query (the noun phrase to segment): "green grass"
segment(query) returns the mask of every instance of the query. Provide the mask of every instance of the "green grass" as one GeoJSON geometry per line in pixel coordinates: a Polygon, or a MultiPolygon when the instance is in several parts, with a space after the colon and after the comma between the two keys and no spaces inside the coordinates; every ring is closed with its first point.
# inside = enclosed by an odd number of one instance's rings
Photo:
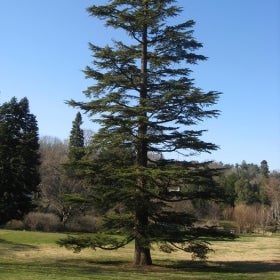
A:
{"type": "Polygon", "coordinates": [[[35,245],[38,244],[50,244],[54,245],[57,240],[61,238],[65,237],[65,234],[57,233],[49,233],[39,232],[21,231],[1,230],[0,231],[0,240],[2,239],[9,242],[16,243],[22,243],[35,245]]]}
{"type": "Polygon", "coordinates": [[[63,248],[59,248],[56,244],[57,240],[65,236],[65,234],[18,231],[0,230],[0,279],[11,280],[21,279],[26,280],[51,279],[55,280],[118,279],[152,280],[201,279],[224,279],[233,280],[252,279],[257,280],[261,279],[270,280],[280,279],[280,236],[245,236],[235,242],[217,242],[213,244],[216,253],[210,255],[207,263],[194,262],[190,260],[190,256],[177,252],[171,255],[164,254],[155,249],[152,252],[154,265],[150,267],[135,267],[131,265],[133,254],[133,244],[119,250],[111,252],[85,250],[79,254],[75,254],[63,248]]]}

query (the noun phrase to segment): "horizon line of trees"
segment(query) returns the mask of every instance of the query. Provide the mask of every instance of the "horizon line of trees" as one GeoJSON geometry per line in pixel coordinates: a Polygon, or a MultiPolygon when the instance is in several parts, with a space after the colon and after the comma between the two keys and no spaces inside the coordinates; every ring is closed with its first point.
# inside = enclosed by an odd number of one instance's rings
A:
{"type": "MultiPolygon", "coordinates": [[[[59,229],[66,229],[69,221],[72,225],[73,229],[86,228],[78,225],[77,216],[87,224],[94,223],[88,227],[96,229],[96,224],[98,213],[94,207],[90,207],[85,203],[81,205],[70,202],[65,198],[71,194],[89,194],[88,190],[69,167],[69,163],[81,159],[85,154],[90,152],[91,159],[97,158],[98,152],[90,149],[94,135],[94,131],[81,129],[82,119],[80,112],[78,112],[69,135],[69,139],[62,140],[57,137],[45,136],[39,138],[36,117],[29,112],[29,105],[26,97],[18,102],[16,98],[12,98],[10,102],[6,102],[0,106],[0,116],[2,121],[0,126],[1,138],[0,148],[1,164],[1,201],[0,208],[2,225],[12,220],[23,219],[26,214],[33,211],[47,214],[54,214],[58,219],[58,223],[62,225],[59,229]],[[21,164],[31,163],[31,157],[34,153],[34,167],[25,167],[34,178],[32,188],[28,188],[24,182],[28,177],[21,182],[22,174],[16,175],[15,170],[19,171],[23,168],[18,165],[14,169],[10,164],[11,175],[7,170],[7,164],[4,160],[4,155],[9,156],[9,163],[13,162],[17,158],[21,158],[21,164]],[[14,179],[17,183],[7,181],[8,177],[14,179]],[[23,145],[29,145],[33,140],[33,145],[23,148],[23,145]],[[10,130],[9,134],[5,128],[4,123],[10,130]],[[25,163],[23,155],[19,152],[25,152],[25,163]],[[7,197],[12,197],[13,203],[7,197]],[[5,187],[10,184],[12,188],[5,187]],[[19,149],[14,149],[15,145],[19,149]],[[9,155],[7,153],[14,151],[9,155]],[[85,216],[88,218],[80,218],[85,216]]],[[[280,217],[280,173],[274,170],[270,172],[267,161],[263,160],[260,164],[248,163],[244,159],[242,162],[233,164],[218,162],[210,162],[209,167],[224,170],[215,179],[217,184],[224,191],[224,202],[218,208],[212,204],[200,209],[206,209],[200,213],[200,217],[220,217],[217,219],[238,219],[233,208],[239,208],[239,212],[253,211],[247,207],[253,206],[256,213],[256,206],[262,206],[271,211],[268,224],[279,225],[280,217]]],[[[148,156],[155,161],[162,159],[162,155],[153,153],[148,156]]],[[[201,205],[197,202],[192,207],[199,209],[201,205]]]]}
{"type": "MultiPolygon", "coordinates": [[[[6,166],[5,173],[1,173],[1,224],[9,228],[50,231],[88,232],[99,233],[103,215],[125,213],[125,208],[122,204],[107,206],[102,210],[91,202],[83,201],[84,197],[90,197],[92,192],[81,176],[77,163],[81,161],[85,156],[92,161],[98,160],[101,151],[91,149],[94,134],[91,130],[81,130],[82,120],[81,114],[78,112],[75,119],[68,139],[63,141],[56,137],[46,136],[39,138],[37,133],[36,118],[29,112],[27,97],[19,102],[14,97],[10,103],[6,103],[0,106],[0,116],[2,120],[0,127],[1,136],[0,149],[0,171],[6,166]],[[35,176],[37,181],[23,181],[30,178],[22,177],[21,171],[25,167],[30,176],[35,176]],[[16,168],[12,168],[15,159],[20,159],[16,168]],[[3,156],[5,155],[11,165],[7,168],[7,163],[3,156]],[[33,182],[32,188],[28,188],[29,182],[33,182]],[[30,155],[34,154],[32,166],[30,155]],[[14,149],[15,142],[18,149],[14,149]],[[9,196],[13,200],[6,200],[9,196]],[[8,181],[4,178],[13,178],[8,181]]],[[[242,232],[270,232],[279,230],[280,220],[280,173],[276,171],[270,172],[267,161],[263,160],[260,164],[242,162],[238,164],[225,164],[221,162],[209,162],[209,168],[221,171],[215,177],[216,184],[223,194],[223,202],[219,203],[197,199],[186,202],[179,202],[171,207],[176,211],[196,214],[199,222],[205,225],[224,227],[237,233],[242,232]]],[[[162,160],[163,156],[157,153],[150,153],[149,158],[154,162],[162,160]]],[[[173,163],[176,168],[176,160],[170,165],[171,169],[173,163]]]]}
{"type": "MultiPolygon", "coordinates": [[[[253,232],[257,229],[261,229],[263,232],[279,230],[280,214],[280,173],[275,171],[269,172],[266,161],[262,161],[259,165],[243,161],[239,164],[227,164],[212,162],[210,166],[224,170],[216,179],[217,185],[221,188],[224,193],[224,199],[223,203],[205,203],[198,201],[191,203],[178,203],[177,208],[186,211],[196,212],[200,219],[206,222],[213,222],[218,223],[224,220],[233,221],[232,230],[239,232],[253,232]]],[[[33,226],[29,216],[27,228],[34,229],[45,229],[39,222],[43,221],[42,214],[51,214],[56,215],[51,219],[55,222],[57,230],[82,231],[96,232],[98,230],[99,218],[105,213],[97,211],[92,205],[74,203],[66,199],[68,195],[75,195],[79,194],[90,195],[89,190],[78,180],[73,178],[69,178],[65,171],[65,165],[68,161],[68,157],[70,149],[69,141],[62,141],[56,137],[45,136],[40,139],[40,152],[42,159],[40,173],[42,180],[39,186],[39,190],[40,196],[36,196],[36,205],[35,212],[39,214],[36,217],[32,211],[33,219],[33,226]]],[[[110,211],[122,212],[122,205],[110,211]]],[[[46,221],[46,229],[53,228],[48,224],[52,221],[46,221]]],[[[161,157],[153,155],[154,160],[161,157]]],[[[93,160],[97,153],[92,153],[93,160]]]]}
{"type": "MultiPolygon", "coordinates": [[[[69,166],[69,163],[80,160],[88,153],[93,161],[98,156],[98,152],[90,149],[94,135],[94,131],[81,129],[82,119],[80,112],[76,115],[68,140],[62,140],[57,137],[49,136],[38,137],[38,129],[35,116],[30,114],[28,100],[24,98],[18,102],[16,98],[12,98],[10,102],[5,103],[0,106],[0,114],[1,122],[0,131],[1,141],[0,145],[1,167],[1,202],[0,206],[1,216],[1,224],[5,224],[11,220],[22,220],[26,214],[33,211],[45,214],[54,214],[60,230],[65,229],[69,223],[68,229],[78,230],[96,230],[99,212],[85,203],[81,205],[65,198],[70,195],[79,194],[89,195],[88,189],[69,166]],[[30,177],[24,177],[18,172],[24,168],[19,163],[23,165],[33,178],[33,185],[29,186],[30,177]],[[33,167],[27,165],[31,163],[33,153],[33,167]],[[83,221],[79,226],[79,219],[83,221]],[[18,164],[14,167],[14,161],[18,164]],[[10,163],[8,167],[6,160],[10,163]],[[86,226],[81,226],[83,222],[86,226]]],[[[198,201],[192,205],[188,204],[187,208],[197,209],[205,209],[198,215],[202,218],[217,219],[227,219],[241,222],[241,213],[247,213],[247,220],[252,220],[252,216],[263,216],[266,211],[267,225],[279,226],[280,216],[280,186],[280,173],[276,171],[270,172],[267,161],[263,160],[260,164],[248,163],[244,160],[240,163],[231,164],[219,162],[211,162],[209,167],[223,170],[215,180],[224,193],[224,202],[219,206],[212,204],[201,207],[198,201]],[[262,210],[262,215],[255,213],[262,210]],[[233,209],[237,209],[235,214],[233,209]]],[[[162,155],[153,153],[148,156],[155,161],[162,159],[162,155]]],[[[240,231],[249,230],[243,224],[240,231]]],[[[37,228],[33,226],[28,228],[37,228]]],[[[41,216],[38,220],[42,220],[41,216]]]]}

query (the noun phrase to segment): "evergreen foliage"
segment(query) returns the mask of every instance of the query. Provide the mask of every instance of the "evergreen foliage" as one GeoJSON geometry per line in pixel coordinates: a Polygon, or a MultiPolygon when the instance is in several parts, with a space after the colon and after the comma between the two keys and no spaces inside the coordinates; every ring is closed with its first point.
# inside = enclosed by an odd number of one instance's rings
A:
{"type": "Polygon", "coordinates": [[[269,205],[270,203],[266,193],[265,192],[265,186],[269,178],[269,171],[267,161],[263,160],[259,166],[255,164],[244,161],[239,165],[228,167],[224,170],[228,170],[220,175],[217,179],[217,181],[220,186],[220,188],[224,190],[225,194],[225,202],[233,207],[239,204],[251,205],[256,204],[262,204],[269,205]]]}
{"type": "Polygon", "coordinates": [[[75,119],[73,122],[71,132],[70,131],[69,148],[68,157],[70,162],[77,161],[81,159],[84,155],[84,134],[82,128],[81,130],[82,121],[82,117],[80,112],[79,111],[76,115],[75,119]]]}
{"type": "Polygon", "coordinates": [[[263,178],[267,179],[269,176],[269,169],[268,164],[266,160],[262,160],[261,163],[261,168],[260,166],[262,177],[263,175],[263,178]]]}
{"type": "Polygon", "coordinates": [[[32,201],[33,196],[37,191],[37,187],[40,181],[39,174],[39,154],[38,131],[37,122],[35,116],[29,112],[29,103],[27,98],[23,98],[18,102],[16,98],[12,98],[10,102],[5,103],[0,106],[0,225],[12,219],[20,219],[25,214],[33,208],[32,201]]]}
{"type": "Polygon", "coordinates": [[[92,160],[80,162],[79,170],[84,172],[84,176],[91,188],[91,196],[84,199],[92,203],[106,214],[101,228],[102,234],[89,237],[70,237],[65,240],[61,240],[59,244],[78,250],[86,247],[108,249],[118,248],[133,240],[135,241],[135,249],[134,264],[139,265],[152,265],[150,250],[153,243],[157,243],[162,250],[169,253],[179,249],[190,252],[196,257],[204,258],[209,249],[207,238],[233,237],[213,227],[196,226],[196,217],[183,211],[176,211],[174,205],[183,201],[221,199],[221,193],[213,178],[220,171],[209,167],[209,163],[200,163],[187,160],[187,156],[194,153],[209,152],[217,149],[217,145],[200,140],[204,130],[195,129],[196,125],[208,118],[218,117],[219,111],[209,108],[217,102],[219,93],[215,91],[205,92],[195,86],[190,74],[190,66],[207,58],[195,52],[203,46],[192,37],[194,21],[190,20],[173,26],[168,25],[168,20],[180,14],[181,8],[174,5],[175,0],[128,0],[124,1],[112,0],[106,5],[88,7],[88,12],[93,16],[106,21],[106,26],[125,31],[129,37],[131,44],[115,40],[113,45],[100,47],[90,43],[90,48],[94,57],[93,66],[86,67],[85,72],[86,77],[93,80],[93,84],[84,92],[91,101],[85,102],[68,101],[70,105],[75,106],[89,113],[101,127],[93,139],[93,148],[99,155],[92,160]],[[186,158],[182,161],[170,160],[176,151],[186,158]],[[120,234],[123,238],[108,238],[106,234],[120,234]]]}

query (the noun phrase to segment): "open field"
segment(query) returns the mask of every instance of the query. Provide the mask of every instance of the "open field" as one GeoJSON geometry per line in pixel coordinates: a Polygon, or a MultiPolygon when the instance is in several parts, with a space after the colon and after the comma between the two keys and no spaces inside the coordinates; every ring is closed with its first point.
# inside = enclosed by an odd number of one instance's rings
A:
{"type": "Polygon", "coordinates": [[[170,255],[162,253],[155,249],[152,252],[154,264],[152,267],[142,268],[132,266],[133,250],[133,244],[119,250],[111,252],[86,250],[78,254],[59,247],[55,244],[56,240],[66,236],[62,234],[18,231],[0,230],[0,279],[11,280],[40,280],[50,279],[54,280],[119,279],[148,279],[166,280],[185,279],[219,279],[236,280],[249,279],[276,280],[280,279],[280,235],[266,236],[242,236],[239,240],[228,242],[218,242],[212,243],[216,253],[211,253],[206,263],[193,262],[189,255],[178,252],[170,255]]]}

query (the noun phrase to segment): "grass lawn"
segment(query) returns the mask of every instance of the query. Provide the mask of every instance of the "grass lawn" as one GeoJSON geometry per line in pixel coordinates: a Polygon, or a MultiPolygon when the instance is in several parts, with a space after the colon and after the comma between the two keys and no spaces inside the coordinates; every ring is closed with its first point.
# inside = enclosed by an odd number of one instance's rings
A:
{"type": "Polygon", "coordinates": [[[180,252],[169,254],[162,253],[155,249],[152,252],[154,266],[142,268],[132,266],[133,250],[133,244],[113,252],[97,250],[98,251],[85,250],[78,254],[57,246],[55,242],[66,235],[61,234],[20,231],[0,230],[0,279],[11,280],[39,280],[52,279],[56,280],[117,279],[148,279],[164,280],[187,279],[217,279],[238,280],[242,279],[267,280],[280,280],[280,236],[242,236],[239,240],[228,242],[213,242],[215,253],[211,253],[206,263],[195,262],[191,261],[190,256],[180,252]]]}

